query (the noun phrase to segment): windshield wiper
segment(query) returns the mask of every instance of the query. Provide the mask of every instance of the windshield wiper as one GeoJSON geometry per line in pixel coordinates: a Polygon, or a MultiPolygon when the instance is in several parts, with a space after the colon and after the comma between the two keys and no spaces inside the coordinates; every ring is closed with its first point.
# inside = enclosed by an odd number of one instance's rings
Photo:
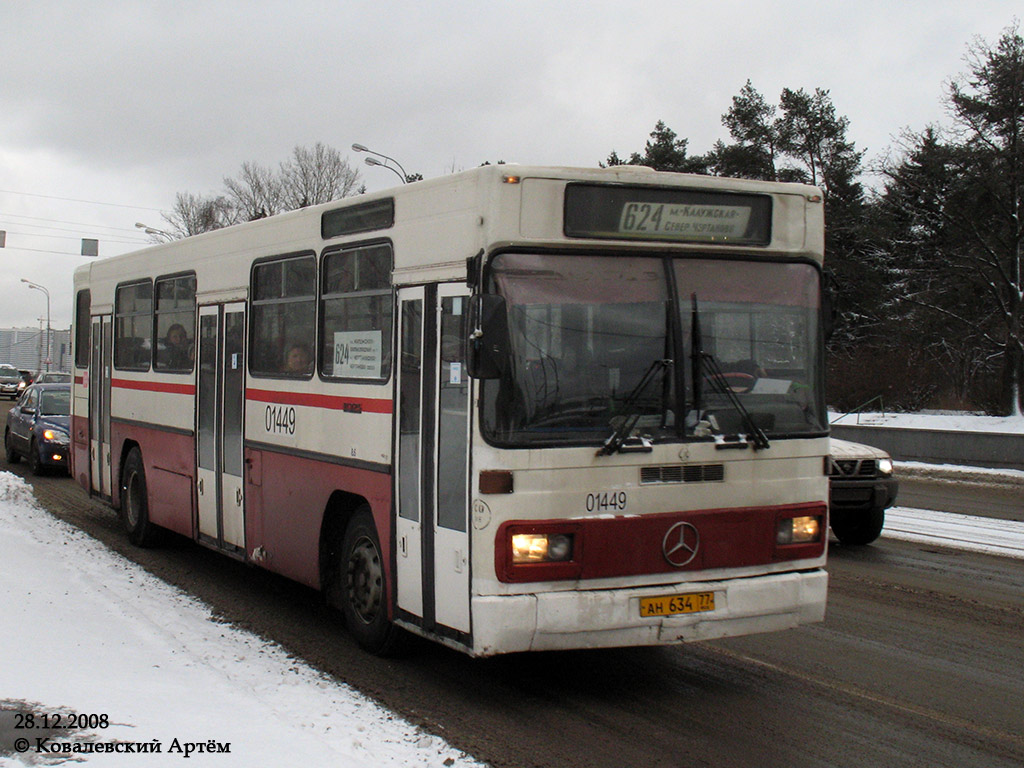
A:
{"type": "Polygon", "coordinates": [[[641,413],[636,406],[637,402],[655,378],[658,372],[668,369],[674,362],[670,359],[654,359],[640,380],[624,401],[623,406],[624,417],[597,453],[598,456],[610,455],[617,452],[649,452],[654,449],[649,439],[641,436],[638,445],[626,445],[626,441],[630,438],[632,432],[641,417],[641,413]]]}
{"type": "Polygon", "coordinates": [[[702,389],[701,384],[705,379],[720,394],[724,395],[740,416],[743,425],[747,431],[747,439],[753,446],[755,450],[770,448],[769,440],[763,430],[756,425],[752,416],[732,389],[728,385],[725,375],[713,355],[703,350],[699,319],[697,295],[692,293],[691,355],[693,372],[694,410],[700,415],[702,389]]]}

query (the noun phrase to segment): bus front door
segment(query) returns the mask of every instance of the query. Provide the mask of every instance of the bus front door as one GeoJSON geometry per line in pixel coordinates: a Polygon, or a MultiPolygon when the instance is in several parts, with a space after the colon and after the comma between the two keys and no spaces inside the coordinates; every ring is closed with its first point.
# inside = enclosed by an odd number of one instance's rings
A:
{"type": "Polygon", "coordinates": [[[89,404],[89,426],[90,486],[92,493],[107,498],[112,498],[111,454],[110,449],[110,418],[112,351],[112,327],[110,314],[92,317],[88,390],[89,404]]]}
{"type": "Polygon", "coordinates": [[[244,551],[243,441],[244,367],[244,337],[245,303],[199,307],[197,394],[197,466],[196,485],[198,504],[198,535],[202,542],[240,555],[244,551]]]}
{"type": "Polygon", "coordinates": [[[470,597],[468,507],[469,382],[464,369],[468,296],[463,285],[439,285],[399,290],[399,334],[397,382],[396,481],[395,489],[396,587],[399,616],[432,632],[460,637],[470,634],[470,597]]]}

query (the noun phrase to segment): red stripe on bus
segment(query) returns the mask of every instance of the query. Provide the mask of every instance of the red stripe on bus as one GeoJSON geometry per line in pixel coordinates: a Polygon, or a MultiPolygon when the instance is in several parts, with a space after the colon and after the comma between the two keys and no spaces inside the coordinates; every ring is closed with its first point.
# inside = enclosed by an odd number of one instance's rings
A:
{"type": "Polygon", "coordinates": [[[182,384],[148,381],[117,379],[111,379],[111,386],[117,388],[156,392],[190,395],[195,395],[196,389],[195,384],[182,384]]]}
{"type": "Polygon", "coordinates": [[[388,414],[393,413],[393,402],[389,399],[354,398],[341,396],[256,389],[246,389],[246,399],[279,404],[305,406],[357,413],[367,412],[371,413],[388,414]]]}

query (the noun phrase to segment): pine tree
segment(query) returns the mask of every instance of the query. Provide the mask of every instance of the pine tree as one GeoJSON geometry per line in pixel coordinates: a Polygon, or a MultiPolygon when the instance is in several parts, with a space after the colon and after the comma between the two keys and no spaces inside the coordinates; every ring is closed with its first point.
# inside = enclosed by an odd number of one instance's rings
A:
{"type": "Polygon", "coordinates": [[[883,197],[897,235],[892,250],[894,268],[905,275],[907,294],[904,301],[946,319],[945,339],[956,333],[998,356],[1001,367],[1001,402],[1003,412],[1021,413],[1021,383],[1024,379],[1024,182],[1024,41],[1015,28],[1007,29],[994,46],[977,39],[969,49],[967,73],[952,81],[945,101],[955,122],[947,137],[932,129],[908,137],[904,153],[882,167],[889,180],[883,197]]]}
{"type": "Polygon", "coordinates": [[[701,156],[691,157],[687,155],[688,140],[677,138],[677,134],[663,122],[659,120],[646,143],[644,155],[633,152],[628,160],[622,160],[615,151],[611,152],[606,161],[606,166],[627,165],[637,165],[650,167],[659,171],[707,174],[707,159],[701,156]]]}

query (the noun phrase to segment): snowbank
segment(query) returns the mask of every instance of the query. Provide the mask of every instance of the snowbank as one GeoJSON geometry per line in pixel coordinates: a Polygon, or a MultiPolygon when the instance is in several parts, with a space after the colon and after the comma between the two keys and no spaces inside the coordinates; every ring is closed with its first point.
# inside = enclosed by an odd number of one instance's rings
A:
{"type": "Polygon", "coordinates": [[[215,620],[208,608],[37,507],[29,485],[15,475],[0,471],[0,720],[0,766],[47,765],[65,757],[99,766],[180,764],[190,744],[190,765],[235,766],[480,766],[436,736],[424,733],[348,687],[330,679],[260,638],[215,620]],[[53,725],[59,713],[62,725],[82,714],[93,727],[61,733],[41,730],[41,724],[53,725]],[[35,729],[13,727],[26,724],[30,712],[35,729]],[[143,745],[160,753],[138,754],[143,745]]]}
{"type": "Polygon", "coordinates": [[[1017,416],[995,417],[960,412],[924,411],[917,413],[888,413],[870,412],[847,414],[829,412],[829,420],[831,424],[851,425],[871,425],[891,427],[979,432],[991,432],[1017,434],[1024,433],[1024,417],[1017,416]]]}

